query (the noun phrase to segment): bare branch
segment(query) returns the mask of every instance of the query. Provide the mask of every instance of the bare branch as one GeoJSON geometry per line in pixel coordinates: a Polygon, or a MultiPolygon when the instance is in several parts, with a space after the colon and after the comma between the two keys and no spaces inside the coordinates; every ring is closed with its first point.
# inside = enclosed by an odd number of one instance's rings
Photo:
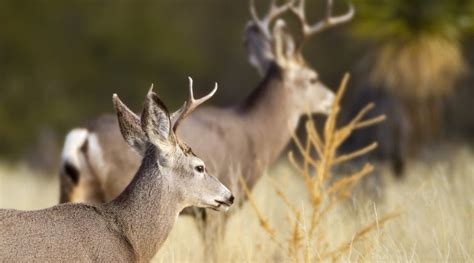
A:
{"type": "Polygon", "coordinates": [[[360,156],[364,155],[373,150],[376,148],[377,148],[378,144],[375,142],[361,149],[357,150],[354,152],[340,156],[339,157],[335,159],[334,164],[335,165],[351,160],[360,156]]]}
{"type": "Polygon", "coordinates": [[[363,128],[385,121],[386,117],[385,115],[381,115],[377,117],[376,117],[363,121],[358,122],[354,127],[354,130],[363,128]]]}

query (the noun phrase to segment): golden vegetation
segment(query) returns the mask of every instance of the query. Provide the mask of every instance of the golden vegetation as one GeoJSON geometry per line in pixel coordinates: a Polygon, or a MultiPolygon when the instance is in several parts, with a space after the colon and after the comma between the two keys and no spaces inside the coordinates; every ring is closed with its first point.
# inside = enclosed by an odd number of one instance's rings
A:
{"type": "MultiPolygon", "coordinates": [[[[370,164],[363,166],[358,172],[340,179],[334,179],[330,169],[375,147],[371,145],[352,154],[339,156],[334,151],[348,132],[381,121],[382,117],[363,122],[363,116],[371,107],[364,109],[356,120],[340,128],[335,127],[338,109],[336,109],[327,121],[322,134],[317,132],[313,122],[306,123],[308,137],[303,141],[295,137],[299,151],[305,157],[301,163],[290,153],[290,164],[281,161],[265,175],[254,188],[248,202],[232,214],[225,230],[225,240],[219,245],[218,262],[281,262],[304,261],[409,262],[474,262],[474,194],[472,187],[474,180],[474,151],[467,146],[444,147],[440,146],[425,153],[424,161],[409,160],[405,181],[395,182],[382,167],[382,174],[386,182],[383,202],[375,204],[369,200],[356,199],[352,206],[343,201],[349,196],[354,185],[373,168],[370,164]],[[404,214],[393,220],[389,220],[398,214],[385,211],[397,211],[402,203],[404,214]],[[318,159],[312,157],[318,150],[323,153],[318,159]],[[260,225],[254,213],[259,212],[260,225]]],[[[37,209],[53,205],[57,202],[58,192],[57,176],[48,176],[37,173],[24,166],[9,166],[0,163],[0,208],[37,209]]],[[[203,253],[203,245],[193,220],[188,217],[180,217],[165,245],[152,262],[209,262],[209,257],[203,253]]],[[[337,95],[340,101],[347,77],[337,95]]]]}
{"type": "MultiPolygon", "coordinates": [[[[385,184],[383,201],[375,204],[370,200],[356,198],[353,203],[341,202],[334,205],[319,222],[319,231],[325,236],[316,236],[323,239],[328,251],[335,251],[339,248],[346,249],[336,256],[339,261],[352,262],[472,262],[474,252],[473,227],[474,211],[473,207],[474,193],[471,189],[474,178],[474,152],[469,147],[457,147],[447,150],[438,149],[429,152],[430,162],[409,162],[405,181],[395,181],[385,167],[379,167],[384,178],[385,184]],[[385,215],[391,215],[389,211],[399,211],[401,206],[404,212],[398,217],[385,223],[381,222],[385,215]],[[362,235],[357,242],[354,238],[359,231],[362,235]]],[[[261,227],[250,202],[233,213],[227,226],[225,240],[219,247],[217,262],[294,262],[294,257],[290,256],[287,249],[295,227],[291,223],[293,214],[275,190],[274,184],[286,194],[289,202],[302,211],[302,230],[306,231],[308,225],[311,205],[309,198],[305,198],[306,186],[304,181],[293,166],[287,162],[282,161],[269,171],[258,183],[252,191],[254,202],[283,246],[279,246],[261,227]]],[[[157,256],[154,262],[209,262],[208,257],[202,253],[201,241],[190,217],[180,219],[167,243],[157,256]]],[[[332,256],[327,256],[325,262],[332,261],[332,256]]],[[[311,251],[316,252],[316,244],[311,251]]]]}
{"type": "Polygon", "coordinates": [[[321,227],[321,223],[334,206],[350,197],[353,187],[363,177],[373,171],[374,167],[367,163],[358,171],[352,174],[343,176],[338,179],[333,179],[333,168],[342,163],[363,155],[373,150],[378,146],[376,142],[354,152],[338,156],[337,153],[338,149],[354,130],[377,124],[386,118],[382,115],[368,120],[364,120],[365,115],[373,108],[375,104],[369,104],[364,108],[347,124],[338,129],[336,123],[340,108],[340,102],[346,89],[349,77],[346,73],[341,83],[332,106],[332,111],[326,120],[322,136],[318,131],[312,118],[308,118],[305,126],[307,134],[304,144],[296,135],[292,136],[302,158],[302,163],[298,162],[292,152],[288,153],[290,162],[304,180],[306,193],[310,204],[310,208],[299,207],[290,201],[287,195],[276,183],[272,183],[278,196],[286,206],[290,215],[288,219],[293,229],[283,237],[272,227],[268,219],[258,208],[251,193],[242,178],[241,184],[258,219],[261,227],[278,246],[287,251],[289,258],[296,262],[311,262],[328,259],[336,260],[355,243],[363,239],[371,230],[379,227],[398,213],[390,213],[359,229],[350,240],[345,241],[335,246],[329,246],[325,238],[331,231],[321,227]],[[318,155],[317,159],[312,156],[313,151],[318,155]]]}
{"type": "MultiPolygon", "coordinates": [[[[407,173],[404,181],[394,181],[385,167],[379,167],[386,183],[384,190],[384,200],[375,206],[370,200],[357,199],[352,207],[343,202],[335,205],[320,224],[320,228],[325,229],[326,234],[324,238],[330,247],[335,248],[346,241],[351,240],[355,233],[374,222],[377,214],[381,215],[386,211],[393,211],[403,204],[403,214],[383,227],[377,228],[366,234],[363,241],[356,242],[339,258],[343,261],[350,262],[474,262],[474,246],[474,192],[472,188],[474,180],[474,150],[466,145],[438,145],[425,153],[422,161],[411,160],[407,165],[407,173]]],[[[288,252],[279,248],[260,227],[248,201],[240,210],[234,211],[226,228],[225,241],[220,245],[218,261],[227,263],[280,262],[291,262],[288,252]]],[[[294,229],[287,221],[288,212],[286,206],[279,198],[272,183],[277,184],[285,193],[291,203],[298,207],[311,207],[309,200],[300,198],[306,189],[304,182],[294,168],[284,160],[277,164],[262,177],[252,191],[255,203],[263,214],[271,220],[272,226],[278,234],[289,233],[294,229]]],[[[57,175],[43,175],[22,165],[13,167],[0,162],[0,208],[39,209],[53,205],[57,202],[58,190],[57,175]]],[[[180,217],[165,245],[152,262],[210,262],[204,252],[199,233],[191,217],[180,217]]]]}

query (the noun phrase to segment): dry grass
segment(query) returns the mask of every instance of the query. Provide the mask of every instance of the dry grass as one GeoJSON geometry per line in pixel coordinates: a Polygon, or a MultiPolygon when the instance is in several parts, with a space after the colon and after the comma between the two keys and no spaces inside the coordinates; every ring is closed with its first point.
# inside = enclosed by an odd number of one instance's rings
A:
{"type": "Polygon", "coordinates": [[[56,205],[59,199],[59,180],[55,177],[43,174],[37,173],[23,164],[19,164],[15,166],[5,164],[0,162],[0,208],[11,208],[29,210],[37,209],[56,205]]]}
{"type": "MultiPolygon", "coordinates": [[[[311,120],[307,125],[308,138],[303,142],[297,139],[300,152],[306,157],[304,163],[299,163],[290,155],[290,162],[281,161],[262,178],[249,196],[251,202],[246,202],[241,209],[236,209],[228,222],[224,243],[219,245],[218,262],[225,262],[363,261],[374,262],[474,262],[474,183],[474,150],[465,146],[433,148],[429,153],[430,161],[410,161],[407,167],[406,180],[395,182],[383,166],[381,172],[387,182],[384,191],[384,199],[376,203],[365,198],[356,198],[353,203],[343,202],[349,195],[355,183],[371,171],[372,166],[368,164],[352,175],[333,180],[331,175],[332,167],[373,149],[374,144],[349,155],[337,156],[336,150],[344,138],[353,130],[380,121],[380,118],[362,122],[363,115],[371,106],[363,110],[360,116],[346,126],[336,129],[335,122],[338,110],[336,102],[334,114],[328,118],[322,137],[317,133],[311,120]],[[400,209],[404,211],[399,217],[392,219],[397,214],[391,213],[400,209]],[[320,154],[318,159],[311,157],[311,152],[320,154]],[[310,176],[312,172],[318,176],[310,176]]],[[[0,208],[36,209],[50,206],[57,202],[58,192],[57,178],[37,174],[23,166],[14,167],[0,164],[0,208]]],[[[209,262],[209,257],[203,254],[203,246],[193,219],[181,216],[164,246],[153,261],[158,262],[209,262]]],[[[338,99],[342,94],[347,77],[339,91],[338,99]]]]}
{"type": "MultiPolygon", "coordinates": [[[[400,182],[394,181],[384,169],[382,173],[386,180],[385,197],[382,202],[375,204],[369,200],[359,200],[356,204],[356,209],[345,203],[340,203],[329,212],[321,226],[330,231],[330,235],[325,237],[330,246],[334,246],[351,239],[356,230],[373,222],[377,215],[403,207],[404,213],[398,218],[387,223],[384,227],[371,232],[364,241],[352,246],[347,254],[342,257],[342,261],[357,260],[372,262],[474,262],[474,190],[474,150],[464,146],[443,149],[443,155],[450,158],[441,158],[428,162],[412,162],[408,164],[406,179],[400,182]]],[[[227,227],[225,240],[221,247],[220,262],[286,262],[292,260],[287,257],[287,252],[275,245],[261,229],[250,205],[246,203],[241,209],[233,214],[227,227]]],[[[296,171],[288,162],[282,161],[270,170],[259,182],[253,190],[253,194],[256,204],[265,216],[271,219],[273,228],[280,233],[289,233],[292,229],[287,220],[287,207],[278,196],[271,184],[275,183],[281,187],[291,202],[300,207],[310,207],[308,201],[300,197],[306,186],[296,171]]],[[[0,207],[5,208],[34,209],[43,208],[55,203],[57,199],[58,185],[54,177],[50,178],[37,174],[25,167],[12,167],[0,165],[0,207]]],[[[195,226],[191,218],[185,217],[179,219],[165,245],[155,258],[154,262],[206,262],[199,236],[195,226]]],[[[435,154],[439,147],[430,152],[435,154]]]]}

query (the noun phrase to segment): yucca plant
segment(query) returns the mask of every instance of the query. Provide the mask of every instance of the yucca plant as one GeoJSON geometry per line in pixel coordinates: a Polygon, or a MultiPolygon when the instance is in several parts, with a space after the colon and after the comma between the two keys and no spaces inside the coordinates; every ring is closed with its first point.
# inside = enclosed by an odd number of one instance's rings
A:
{"type": "Polygon", "coordinates": [[[466,64],[462,54],[462,49],[459,42],[464,33],[471,31],[473,27],[472,0],[359,0],[357,4],[358,15],[354,23],[354,31],[357,36],[371,40],[376,43],[376,47],[373,66],[370,73],[370,80],[377,86],[383,86],[401,95],[423,97],[444,95],[452,89],[454,83],[466,69],[466,64]]]}
{"type": "Polygon", "coordinates": [[[442,109],[441,98],[453,91],[459,78],[466,72],[467,68],[460,41],[465,34],[473,32],[474,26],[474,0],[360,0],[355,2],[358,14],[353,24],[353,32],[356,36],[375,44],[375,48],[370,51],[370,58],[364,68],[368,68],[368,79],[372,87],[384,88],[403,99],[411,111],[415,130],[429,130],[436,124],[441,125],[439,117],[442,109]]]}

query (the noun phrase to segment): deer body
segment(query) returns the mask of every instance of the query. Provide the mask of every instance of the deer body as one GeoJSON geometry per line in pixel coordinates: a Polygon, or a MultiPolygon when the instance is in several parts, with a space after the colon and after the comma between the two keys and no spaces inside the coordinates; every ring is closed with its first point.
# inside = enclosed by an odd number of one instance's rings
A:
{"type": "Polygon", "coordinates": [[[103,204],[63,204],[47,209],[36,211],[28,211],[2,210],[1,214],[6,213],[10,214],[0,221],[0,257],[7,259],[31,260],[46,261],[54,259],[54,261],[82,261],[86,260],[101,261],[117,260],[121,262],[140,261],[147,261],[153,257],[166,239],[180,211],[184,208],[186,204],[177,202],[178,198],[177,193],[169,190],[175,188],[171,181],[164,179],[168,176],[161,176],[151,171],[156,169],[153,157],[144,160],[138,175],[127,190],[114,201],[103,204]]]}
{"type": "MultiPolygon", "coordinates": [[[[302,25],[303,40],[313,34],[334,25],[343,23],[350,20],[355,12],[351,6],[347,14],[336,17],[332,16],[332,1],[328,0],[327,14],[324,20],[311,26],[307,25],[304,10],[304,1],[300,0],[298,5],[290,1],[279,7],[273,1],[267,14],[262,19],[258,18],[252,0],[250,11],[252,19],[247,25],[245,32],[245,42],[250,62],[264,77],[262,81],[242,103],[226,108],[202,108],[191,115],[183,123],[179,134],[188,145],[209,164],[209,169],[228,187],[235,191],[239,189],[239,176],[243,177],[250,190],[266,168],[275,161],[291,138],[291,132],[296,129],[300,116],[310,113],[318,113],[327,114],[334,99],[334,93],[322,83],[317,74],[304,60],[301,52],[302,43],[296,44],[293,38],[288,32],[285,22],[281,19],[273,21],[287,11],[293,12],[302,25]]],[[[97,147],[83,150],[78,149],[76,153],[63,156],[63,164],[61,169],[63,185],[71,184],[70,175],[64,168],[73,154],[85,156],[99,156],[99,158],[83,158],[89,160],[90,164],[75,167],[75,171],[83,176],[85,180],[77,182],[70,193],[64,192],[60,202],[76,201],[73,197],[76,190],[86,188],[91,191],[99,191],[98,196],[103,195],[107,201],[116,195],[131,177],[117,178],[115,173],[110,172],[119,169],[125,170],[128,168],[116,168],[117,162],[122,167],[135,167],[138,159],[127,154],[127,158],[117,156],[125,152],[116,137],[117,123],[106,128],[92,127],[89,131],[92,136],[106,139],[93,142],[97,147]],[[83,187],[88,177],[99,181],[98,187],[83,187]],[[84,167],[93,167],[89,173],[84,167]]],[[[105,200],[94,198],[82,201],[92,202],[100,202],[105,200]]]]}
{"type": "MultiPolygon", "coordinates": [[[[233,107],[226,108],[206,107],[199,108],[183,122],[178,134],[208,166],[209,171],[228,187],[236,188],[239,174],[243,176],[250,188],[256,183],[266,167],[275,161],[292,136],[290,130],[296,129],[300,116],[305,113],[305,106],[294,107],[298,98],[292,95],[292,90],[288,88],[281,69],[276,65],[272,65],[260,86],[241,103],[233,107]]],[[[93,177],[98,178],[101,183],[99,187],[85,189],[102,193],[105,199],[87,199],[81,201],[90,202],[101,202],[110,200],[116,197],[131,180],[131,176],[126,174],[117,172],[135,169],[139,162],[138,155],[120,140],[120,135],[117,122],[110,116],[104,115],[89,126],[90,133],[89,138],[98,138],[97,142],[93,141],[85,152],[85,156],[97,156],[96,148],[102,151],[98,157],[86,157],[90,162],[93,177]],[[99,143],[98,147],[90,147],[94,143],[99,143]]],[[[318,112],[327,112],[332,101],[332,92],[321,93],[320,97],[328,96],[325,100],[316,105],[318,112]]],[[[99,196],[102,194],[92,194],[89,196],[99,196]]],[[[84,178],[91,176],[84,174],[84,178]]]]}
{"type": "Polygon", "coordinates": [[[213,177],[208,175],[202,162],[185,145],[181,143],[170,129],[171,121],[167,111],[154,93],[149,92],[141,120],[130,111],[114,96],[114,101],[117,112],[122,135],[143,157],[140,167],[134,178],[122,193],[112,201],[101,204],[62,204],[46,209],[36,211],[0,210],[0,259],[10,261],[56,261],[147,262],[154,256],[167,238],[178,215],[185,207],[195,206],[217,210],[225,210],[233,203],[233,197],[229,190],[213,177]]]}
{"type": "MultiPolygon", "coordinates": [[[[291,130],[296,129],[300,116],[304,114],[302,110],[294,107],[295,103],[284,82],[280,70],[276,65],[268,72],[267,77],[255,91],[239,105],[224,109],[211,107],[203,108],[197,111],[184,122],[180,134],[200,156],[206,159],[212,170],[224,184],[230,187],[235,186],[239,175],[242,175],[250,188],[255,184],[266,168],[276,160],[291,138],[291,130]],[[226,144],[218,143],[225,140],[226,144]]],[[[320,110],[326,110],[323,103],[320,110]]]]}
{"type": "Polygon", "coordinates": [[[36,211],[1,211],[0,215],[7,213],[11,214],[0,221],[0,253],[2,260],[37,261],[80,261],[112,259],[118,261],[134,261],[134,255],[130,246],[119,231],[109,231],[119,228],[113,224],[113,215],[104,216],[101,208],[92,205],[76,204],[64,204],[52,208],[36,211]],[[77,225],[78,221],[83,223],[77,225]]]}

